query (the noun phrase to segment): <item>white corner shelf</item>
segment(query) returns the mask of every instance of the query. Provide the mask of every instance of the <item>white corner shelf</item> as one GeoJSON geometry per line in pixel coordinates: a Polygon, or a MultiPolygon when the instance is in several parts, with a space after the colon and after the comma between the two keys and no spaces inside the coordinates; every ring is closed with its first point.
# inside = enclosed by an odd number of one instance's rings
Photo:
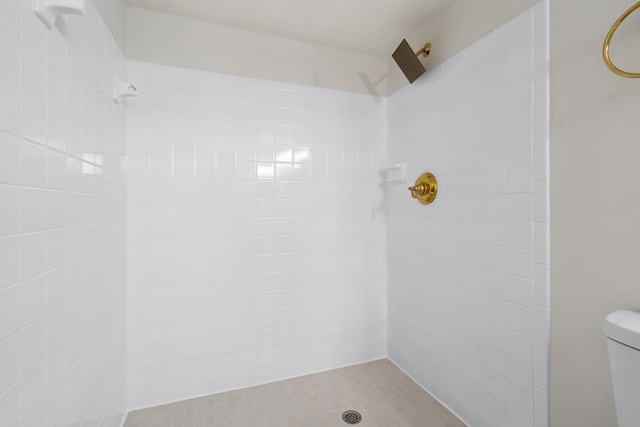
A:
{"type": "Polygon", "coordinates": [[[400,163],[396,163],[385,168],[380,169],[378,172],[379,176],[382,178],[384,183],[394,184],[407,183],[407,162],[402,162],[400,163]]]}
{"type": "Polygon", "coordinates": [[[49,30],[53,27],[58,17],[62,15],[85,15],[85,0],[33,0],[33,8],[35,13],[49,30]]]}
{"type": "Polygon", "coordinates": [[[138,96],[138,91],[137,87],[133,84],[121,80],[114,74],[113,83],[113,95],[112,97],[115,102],[119,104],[123,102],[125,98],[138,96]]]}

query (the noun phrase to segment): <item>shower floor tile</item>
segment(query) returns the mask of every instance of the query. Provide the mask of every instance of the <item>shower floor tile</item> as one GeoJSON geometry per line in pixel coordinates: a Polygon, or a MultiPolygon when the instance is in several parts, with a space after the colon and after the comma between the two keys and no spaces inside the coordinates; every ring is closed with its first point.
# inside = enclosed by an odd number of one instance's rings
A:
{"type": "Polygon", "coordinates": [[[342,421],[341,414],[348,409],[359,411],[364,419],[357,425],[364,427],[464,427],[464,424],[386,358],[376,361],[238,390],[231,391],[130,412],[125,423],[125,427],[314,427],[337,427],[350,425],[342,421]]]}

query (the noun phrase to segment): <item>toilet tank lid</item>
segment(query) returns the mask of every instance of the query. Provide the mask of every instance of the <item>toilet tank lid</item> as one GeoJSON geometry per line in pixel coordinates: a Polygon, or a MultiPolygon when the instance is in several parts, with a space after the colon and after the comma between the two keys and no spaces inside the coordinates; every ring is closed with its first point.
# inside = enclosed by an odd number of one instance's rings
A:
{"type": "Polygon", "coordinates": [[[638,312],[627,310],[617,310],[606,316],[603,327],[604,334],[609,338],[634,348],[640,350],[640,313],[638,312]]]}

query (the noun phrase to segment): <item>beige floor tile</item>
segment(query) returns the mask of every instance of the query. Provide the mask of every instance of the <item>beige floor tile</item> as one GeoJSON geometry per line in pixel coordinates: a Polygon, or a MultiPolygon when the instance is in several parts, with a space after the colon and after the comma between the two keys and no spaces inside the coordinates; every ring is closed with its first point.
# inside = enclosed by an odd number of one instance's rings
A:
{"type": "Polygon", "coordinates": [[[258,386],[135,411],[128,414],[125,427],[332,427],[348,426],[341,420],[341,415],[345,410],[352,409],[359,411],[364,416],[358,427],[464,427],[464,424],[387,359],[381,360],[258,386]]]}

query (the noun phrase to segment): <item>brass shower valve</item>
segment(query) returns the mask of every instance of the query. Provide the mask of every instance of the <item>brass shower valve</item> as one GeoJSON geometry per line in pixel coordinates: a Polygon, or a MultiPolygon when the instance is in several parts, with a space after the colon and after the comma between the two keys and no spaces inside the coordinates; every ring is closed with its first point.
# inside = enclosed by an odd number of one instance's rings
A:
{"type": "Polygon", "coordinates": [[[423,196],[427,195],[429,191],[429,186],[423,182],[412,187],[409,187],[409,189],[412,193],[413,198],[417,198],[417,196],[423,196]]]}
{"type": "Polygon", "coordinates": [[[438,184],[434,175],[428,172],[422,174],[417,178],[414,186],[408,188],[411,193],[411,196],[416,199],[421,203],[427,205],[433,202],[436,197],[438,189],[438,184]]]}

